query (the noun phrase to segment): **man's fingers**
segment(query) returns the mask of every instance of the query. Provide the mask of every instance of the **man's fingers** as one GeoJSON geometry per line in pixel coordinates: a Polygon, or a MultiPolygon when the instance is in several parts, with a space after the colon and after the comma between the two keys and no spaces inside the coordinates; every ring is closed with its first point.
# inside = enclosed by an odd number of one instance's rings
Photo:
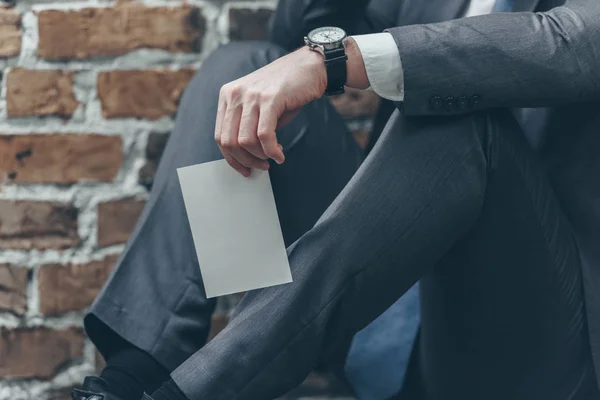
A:
{"type": "Polygon", "coordinates": [[[269,170],[269,163],[265,160],[260,159],[251,154],[243,148],[238,146],[239,147],[233,147],[229,149],[229,152],[234,159],[245,167],[250,168],[254,168],[264,170],[269,170]]]}
{"type": "Polygon", "coordinates": [[[238,136],[242,110],[241,104],[227,104],[226,110],[224,112],[224,116],[221,128],[220,137],[220,145],[227,151],[234,147],[238,147],[238,136]]]}
{"type": "Polygon", "coordinates": [[[225,113],[227,106],[225,98],[222,91],[219,96],[218,106],[215,125],[215,130],[214,137],[216,142],[220,145],[221,133],[222,127],[225,113]]]}
{"type": "Polygon", "coordinates": [[[225,114],[221,131],[220,140],[220,147],[222,148],[223,152],[228,154],[240,164],[247,168],[259,168],[263,166],[260,160],[250,154],[240,147],[238,139],[240,123],[242,114],[242,108],[241,104],[236,105],[228,104],[225,114]]]}
{"type": "Polygon", "coordinates": [[[265,155],[274,160],[279,164],[281,164],[285,161],[285,157],[281,148],[278,143],[275,130],[278,122],[278,118],[272,107],[267,106],[263,106],[260,111],[259,121],[257,131],[257,136],[265,155]]]}
{"type": "Polygon", "coordinates": [[[275,131],[278,123],[278,114],[272,102],[265,103],[258,105],[259,99],[248,94],[244,95],[244,90],[226,86],[221,90],[215,126],[215,139],[224,156],[231,166],[245,175],[251,167],[266,170],[270,167],[267,159],[271,158],[280,164],[284,162],[285,158],[282,147],[278,143],[275,131]],[[240,170],[241,166],[247,170],[240,170]]]}
{"type": "Polygon", "coordinates": [[[265,154],[259,141],[257,135],[257,130],[259,115],[259,108],[255,105],[245,105],[242,113],[238,141],[240,146],[257,158],[264,160],[268,158],[265,154]]]}
{"type": "Polygon", "coordinates": [[[265,170],[269,168],[268,162],[257,157],[251,154],[239,144],[239,133],[243,110],[242,103],[238,101],[227,102],[227,104],[220,132],[220,137],[218,143],[224,156],[228,153],[239,164],[246,168],[255,168],[265,170]]]}
{"type": "Polygon", "coordinates": [[[229,152],[219,146],[221,151],[224,156],[225,159],[229,165],[245,177],[246,177],[250,176],[251,172],[250,168],[245,167],[233,158],[229,152]]]}

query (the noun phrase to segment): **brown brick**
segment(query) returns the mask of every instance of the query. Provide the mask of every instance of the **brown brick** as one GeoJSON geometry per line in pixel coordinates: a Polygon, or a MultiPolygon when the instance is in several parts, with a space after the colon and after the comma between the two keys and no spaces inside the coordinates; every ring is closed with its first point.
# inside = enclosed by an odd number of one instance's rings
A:
{"type": "Polygon", "coordinates": [[[120,118],[129,117],[146,118],[155,120],[165,116],[173,115],[176,111],[178,102],[181,95],[194,73],[193,69],[185,69],[177,71],[161,70],[120,70],[100,73],[98,77],[98,94],[101,101],[102,111],[105,118],[120,118]]]}
{"type": "Polygon", "coordinates": [[[0,200],[0,249],[19,249],[24,250],[35,249],[62,249],[77,246],[80,241],[77,230],[78,210],[71,204],[54,202],[18,201],[0,200]]]}
{"type": "Polygon", "coordinates": [[[93,301],[98,294],[109,275],[117,259],[115,255],[102,260],[80,265],[74,264],[65,265],[55,264],[45,265],[41,267],[38,273],[40,310],[42,314],[49,316],[56,316],[71,311],[78,311],[86,309],[93,301]]]}
{"type": "Polygon", "coordinates": [[[232,40],[265,40],[268,36],[268,26],[270,18],[273,14],[273,10],[264,8],[256,9],[231,8],[229,12],[229,35],[232,40]]]}
{"type": "Polygon", "coordinates": [[[139,170],[139,183],[144,186],[149,190],[150,190],[153,184],[154,176],[156,173],[160,159],[168,140],[169,135],[164,133],[151,133],[149,136],[146,151],[146,155],[147,163],[139,170]]]}
{"type": "Polygon", "coordinates": [[[229,321],[229,317],[227,315],[219,313],[214,313],[211,318],[211,325],[209,335],[207,341],[211,340],[219,334],[227,325],[229,321]]]}
{"type": "Polygon", "coordinates": [[[95,56],[117,56],[139,48],[151,48],[162,49],[173,52],[189,52],[197,50],[205,29],[205,23],[198,9],[192,6],[170,7],[147,7],[138,3],[122,3],[116,7],[96,8],[86,8],[74,11],[50,10],[41,11],[38,16],[39,34],[37,53],[41,58],[56,59],[73,58],[80,59],[95,56]]]}
{"type": "Polygon", "coordinates": [[[27,310],[27,288],[29,272],[26,268],[20,268],[8,265],[0,265],[0,310],[10,312],[16,315],[20,316],[24,315],[27,310]]]}
{"type": "Polygon", "coordinates": [[[86,180],[109,182],[115,178],[123,162],[122,143],[120,136],[65,134],[56,134],[44,135],[34,134],[32,135],[18,135],[0,136],[0,180],[8,179],[13,182],[24,183],[55,183],[66,184],[86,180]]]}
{"type": "Polygon", "coordinates": [[[0,333],[0,378],[29,378],[48,379],[54,377],[67,364],[75,361],[83,356],[84,336],[82,330],[73,328],[61,330],[54,330],[42,327],[36,328],[23,328],[11,329],[1,328],[0,333]]]}
{"type": "Polygon", "coordinates": [[[330,100],[339,113],[345,118],[349,119],[354,118],[374,117],[379,106],[380,98],[375,92],[369,91],[363,91],[355,89],[346,88],[346,93],[342,95],[331,97],[330,100]]]}
{"type": "Polygon", "coordinates": [[[11,57],[19,55],[21,46],[21,33],[20,29],[21,17],[19,14],[11,10],[5,9],[0,9],[0,57],[11,57]]]}
{"type": "Polygon", "coordinates": [[[21,68],[14,68],[7,74],[7,112],[9,117],[40,116],[55,115],[65,117],[71,116],[79,104],[74,95],[73,88],[74,72],[50,70],[29,70],[21,68]]]}
{"type": "Polygon", "coordinates": [[[98,206],[98,246],[107,246],[126,242],[132,232],[145,204],[143,200],[129,198],[125,199],[107,202],[103,203],[98,206]]]}

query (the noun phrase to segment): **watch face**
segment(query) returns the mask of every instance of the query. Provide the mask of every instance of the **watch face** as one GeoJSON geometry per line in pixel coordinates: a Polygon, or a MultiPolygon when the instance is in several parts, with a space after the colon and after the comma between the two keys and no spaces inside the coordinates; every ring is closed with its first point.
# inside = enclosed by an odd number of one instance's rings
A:
{"type": "Polygon", "coordinates": [[[314,30],[309,33],[308,38],[311,41],[317,44],[326,45],[341,42],[346,36],[345,31],[340,28],[334,27],[323,27],[314,30]]]}

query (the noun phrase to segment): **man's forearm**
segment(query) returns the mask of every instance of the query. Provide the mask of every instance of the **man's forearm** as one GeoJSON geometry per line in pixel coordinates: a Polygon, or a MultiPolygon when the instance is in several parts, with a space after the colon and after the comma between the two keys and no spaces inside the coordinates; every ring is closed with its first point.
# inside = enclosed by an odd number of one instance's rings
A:
{"type": "Polygon", "coordinates": [[[404,79],[404,98],[403,111],[409,115],[448,114],[474,111],[497,107],[543,107],[590,100],[600,98],[600,3],[596,0],[579,0],[543,13],[516,13],[496,14],[427,25],[418,25],[389,29],[396,41],[402,60],[404,79]]]}

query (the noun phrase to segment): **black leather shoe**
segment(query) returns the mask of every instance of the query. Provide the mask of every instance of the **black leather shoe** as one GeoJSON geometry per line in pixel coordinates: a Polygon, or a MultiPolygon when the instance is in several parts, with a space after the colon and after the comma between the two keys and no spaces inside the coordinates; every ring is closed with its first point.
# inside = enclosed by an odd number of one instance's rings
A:
{"type": "Polygon", "coordinates": [[[108,386],[107,382],[103,379],[98,377],[90,376],[85,378],[83,385],[81,389],[72,389],[72,400],[124,400],[108,391],[108,386]]]}

